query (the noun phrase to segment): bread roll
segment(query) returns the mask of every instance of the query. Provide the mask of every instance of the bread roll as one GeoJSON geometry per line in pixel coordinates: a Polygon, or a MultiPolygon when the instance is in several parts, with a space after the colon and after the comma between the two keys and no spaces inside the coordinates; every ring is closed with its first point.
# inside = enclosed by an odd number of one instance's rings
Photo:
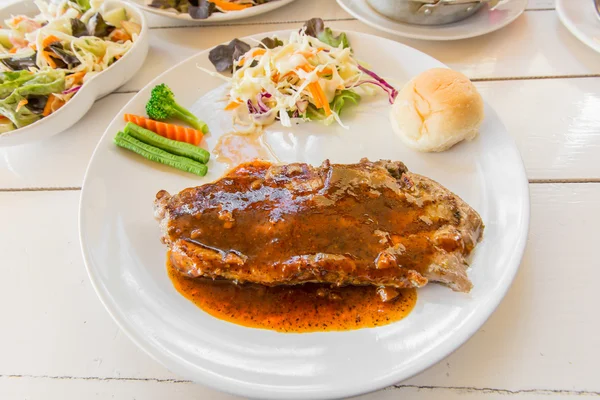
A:
{"type": "Polygon", "coordinates": [[[407,83],[399,93],[393,105],[390,118],[394,130],[410,148],[428,152],[438,152],[446,150],[462,140],[470,140],[477,136],[479,129],[484,117],[484,104],[481,96],[468,78],[461,73],[449,69],[435,68],[424,72],[407,83]]]}

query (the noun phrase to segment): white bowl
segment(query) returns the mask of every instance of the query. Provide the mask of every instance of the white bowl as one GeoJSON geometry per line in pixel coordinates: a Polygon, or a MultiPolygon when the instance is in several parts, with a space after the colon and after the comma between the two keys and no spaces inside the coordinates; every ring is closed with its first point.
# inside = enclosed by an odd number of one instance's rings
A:
{"type": "MultiPolygon", "coordinates": [[[[21,145],[47,138],[68,129],[84,116],[96,100],[110,93],[131,79],[144,63],[148,50],[148,28],[145,16],[139,9],[124,1],[110,0],[106,2],[107,10],[118,8],[125,8],[142,27],[140,35],[131,48],[123,57],[104,71],[91,78],[73,97],[69,102],[52,114],[30,125],[0,135],[0,147],[21,145]]],[[[38,12],[33,0],[25,0],[12,3],[0,9],[0,20],[3,21],[13,15],[34,15],[38,12]]]]}

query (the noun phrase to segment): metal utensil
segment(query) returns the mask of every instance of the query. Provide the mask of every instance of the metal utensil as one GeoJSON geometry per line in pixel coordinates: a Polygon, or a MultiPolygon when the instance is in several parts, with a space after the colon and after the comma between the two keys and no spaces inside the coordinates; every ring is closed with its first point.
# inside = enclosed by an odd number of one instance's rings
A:
{"type": "Polygon", "coordinates": [[[367,0],[367,3],[377,12],[389,18],[403,22],[421,25],[441,25],[459,21],[472,15],[480,9],[484,3],[488,3],[492,2],[494,7],[506,0],[367,0]]]}
{"type": "Polygon", "coordinates": [[[596,15],[599,19],[600,17],[600,0],[594,0],[594,2],[596,13],[596,15]]]}

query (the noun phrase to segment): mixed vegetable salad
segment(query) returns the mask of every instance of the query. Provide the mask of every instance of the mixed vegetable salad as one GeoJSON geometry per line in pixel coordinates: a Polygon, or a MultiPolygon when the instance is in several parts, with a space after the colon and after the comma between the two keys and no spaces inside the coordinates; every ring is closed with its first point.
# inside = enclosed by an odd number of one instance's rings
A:
{"type": "Polygon", "coordinates": [[[140,33],[142,27],[128,15],[126,9],[120,8],[105,11],[103,0],[35,0],[40,13],[35,16],[16,15],[4,21],[4,28],[0,28],[0,134],[28,125],[56,111],[72,98],[88,79],[111,66],[129,50],[140,33]]]}
{"type": "Polygon", "coordinates": [[[275,0],[152,0],[148,5],[151,7],[162,9],[173,9],[181,13],[188,13],[194,19],[205,19],[216,13],[224,13],[243,10],[247,8],[267,3],[275,0]]]}
{"type": "Polygon", "coordinates": [[[327,124],[336,122],[344,126],[340,118],[343,109],[349,104],[356,104],[362,99],[356,88],[364,85],[378,87],[388,93],[390,104],[394,101],[397,91],[382,78],[362,65],[354,58],[347,36],[343,33],[336,36],[319,18],[308,21],[300,31],[292,33],[286,42],[277,38],[265,38],[255,47],[236,39],[226,45],[218,46],[209,52],[209,59],[219,72],[232,71],[231,77],[206,71],[230,82],[229,102],[225,110],[235,110],[235,120],[238,125],[247,125],[249,130],[279,121],[285,126],[291,126],[292,119],[309,120],[322,120],[327,124]]]}

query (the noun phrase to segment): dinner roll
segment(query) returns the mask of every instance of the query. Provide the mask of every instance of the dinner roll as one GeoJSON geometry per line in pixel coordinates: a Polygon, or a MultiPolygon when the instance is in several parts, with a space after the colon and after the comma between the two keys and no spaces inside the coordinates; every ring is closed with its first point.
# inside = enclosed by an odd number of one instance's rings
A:
{"type": "Polygon", "coordinates": [[[442,68],[434,68],[422,73],[407,83],[399,93],[392,107],[390,118],[394,130],[410,148],[428,152],[438,152],[446,150],[462,140],[470,140],[477,136],[479,129],[484,117],[484,104],[481,96],[468,78],[460,72],[442,68]]]}

